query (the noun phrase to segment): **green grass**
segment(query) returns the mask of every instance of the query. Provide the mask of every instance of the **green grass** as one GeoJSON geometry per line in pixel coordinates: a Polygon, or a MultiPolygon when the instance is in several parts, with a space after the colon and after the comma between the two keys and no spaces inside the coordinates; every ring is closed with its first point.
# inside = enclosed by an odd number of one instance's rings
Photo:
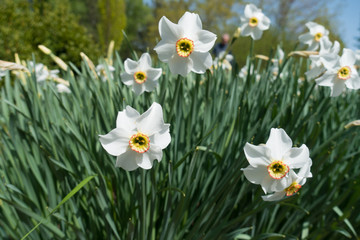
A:
{"type": "Polygon", "coordinates": [[[302,67],[308,63],[296,57],[288,58],[281,67],[282,75],[273,80],[270,63],[248,57],[248,64],[253,63],[262,77],[257,82],[254,74],[249,74],[246,80],[238,77],[239,68],[235,67],[232,72],[216,69],[203,75],[189,74],[187,78],[172,76],[166,64],[158,64],[164,71],[156,91],[136,97],[129,88],[122,83],[119,76],[123,69],[123,61],[117,54],[114,64],[116,71],[113,78],[106,82],[96,79],[84,61],[79,69],[70,63],[71,71],[62,72],[62,77],[70,82],[72,94],[57,94],[54,83],[38,84],[34,75],[26,76],[26,86],[17,78],[13,82],[8,74],[1,89],[0,122],[1,127],[0,158],[0,198],[2,202],[0,209],[0,239],[19,239],[29,232],[38,222],[43,221],[37,229],[29,234],[28,239],[282,239],[341,239],[345,237],[358,237],[356,229],[360,229],[360,189],[359,178],[360,172],[359,149],[360,139],[358,127],[344,128],[347,123],[360,118],[359,91],[349,91],[337,98],[330,98],[330,89],[316,86],[313,80],[303,79],[302,67]],[[242,150],[247,141],[255,144],[266,143],[271,128],[282,127],[298,147],[303,143],[308,146],[313,163],[311,170],[313,175],[296,196],[277,202],[265,202],[261,200],[262,191],[260,186],[249,183],[240,169],[249,165],[242,150]],[[115,167],[115,157],[110,156],[100,145],[98,135],[107,133],[115,127],[117,112],[130,105],[141,113],[147,110],[154,101],[162,104],[165,123],[170,123],[171,143],[164,151],[164,156],[159,164],[156,160],[152,169],[147,171],[139,169],[130,173],[115,167]],[[61,202],[83,179],[97,175],[66,202],[61,202]],[[52,215],[45,219],[59,204],[63,203],[52,215]]]}

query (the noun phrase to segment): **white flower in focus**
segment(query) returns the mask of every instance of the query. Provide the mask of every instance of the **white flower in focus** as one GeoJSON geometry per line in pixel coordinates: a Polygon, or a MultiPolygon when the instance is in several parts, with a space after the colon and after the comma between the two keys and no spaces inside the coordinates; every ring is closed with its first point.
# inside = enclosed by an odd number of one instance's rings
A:
{"type": "Polygon", "coordinates": [[[312,163],[310,160],[305,166],[300,169],[298,174],[297,174],[293,171],[289,171],[289,181],[291,184],[287,187],[281,191],[266,195],[262,196],[263,200],[266,201],[277,201],[282,199],[286,197],[292,196],[299,191],[302,186],[306,183],[306,178],[308,178],[312,177],[310,170],[312,163]]]}
{"type": "Polygon", "coordinates": [[[202,23],[198,14],[187,12],[178,20],[178,24],[174,24],[164,16],[159,20],[159,31],[161,38],[161,40],[154,49],[157,53],[160,60],[169,64],[170,71],[174,74],[179,74],[185,77],[190,71],[201,74],[211,67],[212,63],[212,59],[211,55],[208,51],[213,47],[216,40],[216,35],[208,31],[202,29],[202,23]]]}
{"type": "Polygon", "coordinates": [[[318,55],[310,55],[309,57],[311,61],[310,70],[305,73],[308,79],[312,79],[317,77],[325,71],[326,71],[326,69],[323,65],[322,60],[323,57],[329,54],[338,55],[338,54],[340,50],[340,45],[338,41],[335,41],[333,45],[327,36],[320,39],[320,50],[318,55]]]}
{"type": "Polygon", "coordinates": [[[321,59],[326,71],[323,75],[315,80],[318,85],[331,87],[331,96],[335,97],[340,95],[345,87],[345,86],[350,89],[360,89],[360,78],[358,73],[354,65],[356,60],[355,54],[352,50],[344,48],[342,56],[340,57],[334,54],[325,54],[321,59]]]}
{"type": "Polygon", "coordinates": [[[120,167],[128,171],[132,171],[140,167],[144,169],[148,169],[152,168],[153,162],[156,158],[160,162],[162,158],[162,149],[167,147],[171,140],[169,130],[170,124],[164,124],[162,108],[158,103],[153,103],[151,107],[146,112],[141,115],[134,109],[129,106],[127,106],[125,110],[118,113],[116,124],[116,128],[112,130],[106,135],[99,135],[102,146],[110,155],[117,156],[116,167],[120,167]]]}
{"type": "Polygon", "coordinates": [[[113,76],[112,72],[116,71],[115,70],[115,68],[113,66],[104,64],[101,64],[97,65],[95,69],[97,74],[99,75],[102,80],[103,81],[105,82],[108,78],[106,71],[107,69],[111,75],[111,78],[113,78],[113,76]]]}
{"type": "Polygon", "coordinates": [[[269,29],[270,25],[270,19],[263,14],[261,9],[259,9],[253,4],[246,4],[244,12],[244,16],[240,16],[241,22],[241,28],[240,26],[242,36],[250,36],[255,40],[261,39],[263,31],[269,29]]]}
{"type": "Polygon", "coordinates": [[[246,178],[252,183],[256,184],[260,184],[265,193],[282,191],[291,185],[291,179],[289,176],[294,169],[298,169],[310,164],[311,160],[309,157],[309,151],[305,144],[298,148],[292,147],[292,141],[283,129],[278,129],[272,128],[270,134],[269,138],[265,145],[261,145],[257,146],[247,143],[244,148],[245,155],[250,165],[243,170],[246,178]]]}
{"type": "Polygon", "coordinates": [[[157,81],[160,77],[162,73],[162,68],[151,68],[151,56],[147,53],[143,53],[139,61],[134,61],[130,59],[126,59],[124,63],[125,73],[121,73],[121,78],[122,82],[126,85],[131,86],[136,95],[140,95],[145,91],[150,92],[154,90],[157,86],[158,82],[157,81]]]}
{"type": "Polygon", "coordinates": [[[61,84],[57,84],[56,87],[58,92],[61,93],[71,93],[71,91],[69,87],[64,84],[60,83],[61,84]]]}
{"type": "Polygon", "coordinates": [[[309,45],[308,48],[309,51],[314,51],[318,49],[319,48],[320,40],[321,38],[329,35],[329,31],[323,26],[314,22],[309,22],[305,24],[306,26],[309,30],[309,32],[301,35],[299,37],[299,41],[304,44],[309,45]]]}

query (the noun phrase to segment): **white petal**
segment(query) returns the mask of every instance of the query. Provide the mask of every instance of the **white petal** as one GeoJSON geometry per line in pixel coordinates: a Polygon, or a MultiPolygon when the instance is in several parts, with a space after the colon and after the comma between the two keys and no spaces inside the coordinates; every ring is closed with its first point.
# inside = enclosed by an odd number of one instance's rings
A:
{"type": "Polygon", "coordinates": [[[199,74],[205,73],[205,71],[211,67],[212,63],[212,58],[210,53],[208,52],[194,52],[188,57],[192,60],[193,64],[192,68],[191,70],[196,73],[200,73],[199,74]]]}
{"type": "Polygon", "coordinates": [[[125,110],[121,111],[119,111],[117,116],[116,125],[117,128],[128,129],[129,131],[133,131],[135,129],[136,125],[136,123],[135,125],[137,119],[140,115],[136,110],[129,106],[127,106],[125,110]]]}
{"type": "Polygon", "coordinates": [[[319,25],[317,23],[313,22],[309,21],[311,22],[308,22],[305,24],[306,26],[309,30],[310,32],[313,28],[314,29],[319,25]]]}
{"type": "Polygon", "coordinates": [[[164,126],[162,130],[156,133],[150,137],[150,142],[154,144],[162,149],[166,148],[170,143],[171,141],[171,137],[169,131],[170,124],[164,124],[164,126]]]}
{"type": "Polygon", "coordinates": [[[269,29],[270,25],[271,22],[269,18],[264,15],[262,17],[262,21],[259,22],[258,27],[261,31],[263,31],[269,29]]]}
{"type": "Polygon", "coordinates": [[[331,51],[331,53],[338,55],[338,54],[340,50],[340,43],[337,41],[335,41],[333,47],[331,51]]]}
{"type": "Polygon", "coordinates": [[[241,35],[243,36],[247,36],[251,35],[251,34],[253,30],[254,29],[247,24],[243,24],[245,25],[242,25],[241,30],[241,35]]]}
{"type": "Polygon", "coordinates": [[[124,67],[126,72],[129,74],[133,74],[137,71],[139,63],[131,59],[127,58],[124,63],[124,67]]]}
{"type": "MultiPolygon", "coordinates": [[[[275,179],[271,178],[268,174],[268,177],[264,179],[263,180],[261,184],[262,188],[267,190],[267,192],[277,192],[282,191],[286,188],[292,183],[290,178],[289,177],[288,175],[280,179],[275,179]]],[[[266,193],[265,190],[264,192],[266,193]]],[[[292,171],[291,169],[290,171],[292,171]]]]}
{"type": "Polygon", "coordinates": [[[202,29],[202,23],[200,18],[198,14],[195,13],[185,12],[183,16],[179,19],[178,23],[184,30],[185,34],[187,33],[191,33],[199,31],[202,29]]]}
{"type": "Polygon", "coordinates": [[[69,89],[66,85],[59,83],[61,84],[58,84],[56,85],[57,89],[58,92],[61,93],[71,93],[70,87],[69,89]]]}
{"type": "Polygon", "coordinates": [[[268,172],[266,167],[265,166],[253,167],[250,165],[244,169],[241,169],[244,173],[245,176],[248,180],[249,181],[254,184],[261,184],[264,178],[268,176],[268,172]]]}
{"type": "Polygon", "coordinates": [[[343,53],[340,59],[340,65],[343,66],[353,66],[355,64],[356,60],[356,56],[354,52],[350,49],[344,48],[343,51],[343,53]]]}
{"type": "Polygon", "coordinates": [[[161,40],[156,46],[154,49],[157,53],[160,60],[164,62],[168,62],[176,53],[176,42],[173,42],[171,43],[161,40]]]}
{"type": "Polygon", "coordinates": [[[121,129],[117,128],[115,128],[107,134],[105,135],[99,135],[99,139],[101,144],[103,147],[110,155],[117,156],[123,153],[127,150],[129,145],[130,133],[121,129]]]}
{"type": "Polygon", "coordinates": [[[176,54],[177,55],[174,55],[172,59],[168,62],[170,70],[173,74],[179,74],[184,77],[186,77],[189,72],[191,71],[193,64],[191,58],[189,58],[181,57],[176,54]]]}
{"type": "Polygon", "coordinates": [[[331,90],[331,95],[332,97],[336,97],[340,95],[342,93],[344,88],[345,88],[345,84],[343,80],[337,79],[335,79],[334,84],[334,85],[331,90]]]}
{"type": "Polygon", "coordinates": [[[136,164],[140,167],[144,169],[151,169],[153,164],[153,160],[150,159],[148,152],[146,152],[140,155],[142,156],[136,159],[136,164]]]}
{"type": "Polygon", "coordinates": [[[309,33],[304,33],[306,34],[301,34],[299,37],[299,41],[302,43],[309,45],[311,44],[314,38],[314,36],[309,33]]]}
{"type": "Polygon", "coordinates": [[[324,72],[325,72],[326,69],[324,67],[320,67],[316,66],[317,67],[314,67],[305,73],[306,77],[309,79],[313,79],[317,77],[324,72]]]}
{"type": "Polygon", "coordinates": [[[263,32],[258,28],[257,27],[253,28],[253,30],[251,36],[254,40],[259,40],[262,36],[263,32]]]}
{"type": "Polygon", "coordinates": [[[332,70],[337,67],[336,66],[340,65],[339,60],[340,58],[337,54],[333,53],[328,53],[320,56],[320,60],[326,69],[331,70],[332,70]]]}
{"type": "Polygon", "coordinates": [[[314,51],[318,49],[320,45],[319,42],[315,41],[312,41],[307,50],[310,51],[314,51]]]}
{"type": "Polygon", "coordinates": [[[161,105],[155,102],[154,102],[149,109],[138,118],[136,123],[137,127],[137,128],[140,132],[150,136],[161,131],[165,128],[164,123],[163,117],[163,113],[161,105]]]}
{"type": "Polygon", "coordinates": [[[331,46],[332,48],[332,44],[331,42],[327,36],[323,37],[320,40],[320,49],[319,54],[321,54],[323,52],[330,52],[331,46]]]}
{"type": "Polygon", "coordinates": [[[253,4],[248,4],[245,6],[244,13],[245,17],[249,18],[253,17],[254,13],[261,11],[262,10],[260,10],[253,4]]]}
{"type": "Polygon", "coordinates": [[[334,85],[334,82],[337,77],[336,74],[325,72],[322,76],[316,79],[315,78],[316,83],[320,86],[326,86],[330,87],[334,85]]]}
{"type": "Polygon", "coordinates": [[[125,85],[130,86],[134,83],[134,75],[129,74],[125,72],[126,73],[122,73],[121,76],[121,80],[125,85]]]}
{"type": "Polygon", "coordinates": [[[151,162],[156,159],[157,160],[160,162],[162,159],[163,154],[162,149],[158,146],[150,143],[150,149],[146,153],[148,154],[148,158],[152,161],[151,162]]]}
{"type": "Polygon", "coordinates": [[[148,79],[155,80],[159,79],[162,73],[162,69],[160,68],[151,68],[146,71],[146,72],[148,79]]]}
{"type": "Polygon", "coordinates": [[[157,86],[158,84],[157,80],[148,79],[143,85],[143,87],[144,91],[148,92],[152,92],[157,86]]]}
{"type": "Polygon", "coordinates": [[[265,201],[276,201],[280,200],[285,197],[286,193],[285,191],[281,191],[279,192],[275,192],[275,193],[262,196],[262,199],[265,201]]]}
{"type": "Polygon", "coordinates": [[[197,41],[194,42],[194,49],[195,51],[206,52],[210,50],[214,45],[217,38],[216,35],[209,31],[203,30],[202,30],[197,33],[198,37],[197,41]]]}
{"type": "Polygon", "coordinates": [[[124,153],[122,154],[117,157],[116,166],[116,167],[120,167],[128,171],[132,171],[138,168],[137,162],[140,157],[141,159],[141,154],[134,151],[130,149],[129,149],[124,153]]]}
{"type": "Polygon", "coordinates": [[[257,146],[247,143],[246,142],[244,149],[245,154],[248,161],[250,165],[254,167],[261,166],[267,166],[271,163],[271,159],[270,150],[265,146],[257,146]]]}
{"type": "Polygon", "coordinates": [[[352,71],[351,73],[351,77],[347,80],[345,82],[346,87],[350,89],[359,89],[360,87],[360,78],[355,68],[352,68],[351,71],[352,71]]]}
{"type": "Polygon", "coordinates": [[[286,164],[292,169],[295,168],[300,168],[306,165],[310,161],[309,150],[306,145],[303,144],[300,148],[292,148],[284,154],[283,161],[286,164]]]}
{"type": "Polygon", "coordinates": [[[145,90],[144,84],[139,84],[135,82],[133,85],[132,89],[136,96],[138,96],[142,94],[145,90]]]}
{"type": "Polygon", "coordinates": [[[162,39],[163,40],[169,42],[174,42],[174,43],[183,35],[183,31],[182,27],[178,25],[173,23],[164,16],[160,19],[159,24],[159,32],[162,39]]]}
{"type": "Polygon", "coordinates": [[[149,54],[147,53],[143,53],[140,58],[139,61],[139,65],[140,69],[144,71],[151,67],[151,58],[149,54]]]}
{"type": "MultiPolygon", "coordinates": [[[[305,165],[300,169],[297,175],[300,178],[308,178],[312,177],[312,173],[310,172],[310,168],[312,165],[312,161],[310,158],[305,165]]],[[[298,182],[299,184],[301,183],[299,182],[298,182]]]]}
{"type": "Polygon", "coordinates": [[[292,145],[292,141],[290,138],[283,129],[278,129],[272,128],[270,134],[268,141],[266,143],[266,147],[268,147],[271,151],[271,156],[272,156],[274,160],[281,160],[283,156],[287,151],[291,149],[292,145]]]}

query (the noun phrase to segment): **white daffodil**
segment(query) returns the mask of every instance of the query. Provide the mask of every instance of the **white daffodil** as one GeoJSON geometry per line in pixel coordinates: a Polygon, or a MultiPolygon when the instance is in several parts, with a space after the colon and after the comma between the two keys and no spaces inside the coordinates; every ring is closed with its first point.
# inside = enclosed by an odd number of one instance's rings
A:
{"type": "Polygon", "coordinates": [[[151,107],[146,112],[141,115],[134,109],[129,106],[127,106],[125,110],[118,113],[116,124],[116,128],[105,135],[100,135],[100,141],[103,147],[110,155],[117,156],[116,167],[120,167],[128,171],[132,171],[140,167],[144,169],[148,169],[152,168],[153,162],[156,158],[160,162],[162,158],[162,149],[167,147],[171,140],[169,130],[170,124],[164,124],[162,108],[158,103],[153,103],[151,107]]]}
{"type": "Polygon", "coordinates": [[[164,16],[159,20],[159,31],[161,38],[161,40],[154,49],[157,53],[160,60],[169,64],[170,71],[174,74],[179,74],[185,77],[190,71],[201,74],[203,73],[212,66],[212,59],[211,55],[208,51],[213,47],[216,40],[216,35],[208,31],[202,29],[202,23],[198,14],[187,12],[178,20],[178,24],[174,24],[164,16]]]}
{"type": "Polygon", "coordinates": [[[244,16],[240,16],[241,22],[241,28],[240,26],[242,36],[250,36],[255,40],[261,39],[263,31],[269,29],[271,20],[263,14],[261,9],[259,9],[253,4],[246,4],[244,12],[244,16]]]}
{"type": "Polygon", "coordinates": [[[115,70],[115,68],[113,66],[104,64],[100,64],[98,65],[97,65],[95,69],[96,69],[97,74],[99,75],[102,80],[103,81],[105,82],[108,78],[106,71],[106,69],[108,70],[111,75],[111,78],[113,78],[113,76],[112,72],[116,71],[115,70]]]}
{"type": "Polygon", "coordinates": [[[308,48],[309,51],[314,51],[318,49],[319,47],[321,37],[322,38],[329,35],[329,31],[323,26],[314,22],[309,22],[305,24],[306,26],[309,30],[309,32],[301,35],[299,37],[299,41],[304,44],[309,45],[308,48]]]}
{"type": "Polygon", "coordinates": [[[245,176],[251,183],[260,184],[265,193],[282,191],[286,188],[290,186],[291,182],[289,175],[290,172],[308,165],[311,160],[309,157],[309,151],[305,144],[298,148],[292,148],[292,141],[283,129],[276,129],[272,128],[269,138],[265,145],[261,145],[257,146],[247,143],[244,148],[245,155],[250,165],[247,168],[243,169],[245,176]]]}
{"type": "Polygon", "coordinates": [[[340,95],[345,87],[345,86],[350,89],[360,89],[360,78],[356,70],[355,65],[356,59],[355,54],[352,50],[344,48],[342,56],[340,58],[338,55],[330,54],[325,55],[321,58],[325,68],[326,68],[326,72],[320,77],[315,80],[318,85],[331,87],[331,96],[335,97],[340,95]]]}
{"type": "Polygon", "coordinates": [[[308,79],[312,79],[317,77],[321,74],[326,71],[326,69],[323,65],[322,61],[323,57],[329,54],[338,55],[338,54],[340,50],[340,45],[338,41],[335,41],[333,45],[331,41],[330,41],[328,37],[324,37],[320,39],[320,50],[318,55],[310,55],[311,64],[310,67],[311,69],[305,73],[308,79]]]}
{"type": "Polygon", "coordinates": [[[31,61],[29,64],[32,68],[34,70],[37,82],[42,82],[50,78],[57,78],[59,73],[59,70],[51,70],[49,71],[48,69],[44,64],[40,63],[35,64],[35,63],[31,61]]]}
{"type": "Polygon", "coordinates": [[[312,166],[312,161],[309,161],[305,166],[300,169],[298,174],[297,174],[293,171],[289,171],[289,181],[290,185],[281,191],[266,195],[262,196],[263,200],[266,201],[277,201],[282,199],[286,196],[287,197],[291,196],[298,192],[302,186],[306,183],[306,178],[308,178],[312,177],[310,170],[311,164],[312,166]]]}
{"type": "Polygon", "coordinates": [[[60,83],[61,84],[57,84],[56,87],[58,92],[61,93],[71,93],[71,91],[69,87],[64,84],[60,83]]]}
{"type": "Polygon", "coordinates": [[[136,95],[141,95],[144,91],[151,92],[157,87],[158,81],[157,81],[160,77],[162,73],[162,68],[152,68],[151,65],[152,64],[150,55],[147,53],[143,53],[139,61],[134,61],[130,59],[126,59],[124,63],[125,72],[121,74],[121,78],[122,82],[126,85],[131,86],[136,95]]]}

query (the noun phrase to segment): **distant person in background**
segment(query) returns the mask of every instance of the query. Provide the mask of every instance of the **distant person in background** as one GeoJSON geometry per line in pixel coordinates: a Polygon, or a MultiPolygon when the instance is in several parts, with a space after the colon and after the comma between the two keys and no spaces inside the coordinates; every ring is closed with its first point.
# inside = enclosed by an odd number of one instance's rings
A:
{"type": "Polygon", "coordinates": [[[228,46],[228,45],[230,38],[229,34],[226,33],[222,35],[221,42],[215,45],[215,46],[213,50],[213,54],[216,56],[214,57],[219,57],[219,56],[221,52],[225,52],[225,51],[228,46]]]}

